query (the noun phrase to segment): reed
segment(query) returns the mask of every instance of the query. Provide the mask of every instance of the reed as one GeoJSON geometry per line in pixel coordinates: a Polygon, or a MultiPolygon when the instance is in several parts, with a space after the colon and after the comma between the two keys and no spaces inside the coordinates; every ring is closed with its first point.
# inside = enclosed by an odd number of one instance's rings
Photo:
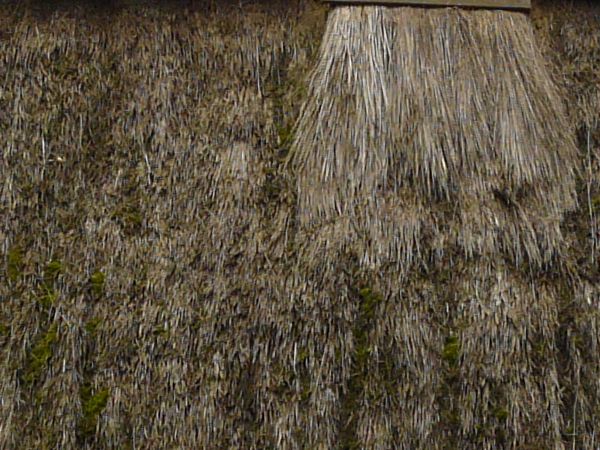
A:
{"type": "MultiPolygon", "coordinates": [[[[111,8],[65,2],[53,6],[4,2],[0,12],[0,449],[196,448],[499,448],[597,448],[600,290],[598,268],[591,260],[590,219],[585,185],[597,193],[596,172],[588,170],[584,138],[577,154],[572,137],[593,116],[597,23],[579,7],[537,9],[536,47],[529,21],[519,13],[371,8],[326,8],[312,1],[208,1],[193,2],[114,2],[111,8]]],[[[594,150],[597,141],[595,125],[590,128],[594,150]]]]}

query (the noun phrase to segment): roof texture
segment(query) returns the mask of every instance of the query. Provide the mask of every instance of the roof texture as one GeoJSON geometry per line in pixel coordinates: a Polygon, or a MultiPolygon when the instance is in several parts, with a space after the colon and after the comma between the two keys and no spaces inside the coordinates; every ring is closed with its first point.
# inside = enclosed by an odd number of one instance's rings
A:
{"type": "MultiPolygon", "coordinates": [[[[112,9],[0,7],[0,130],[0,250],[4,270],[0,285],[0,448],[286,448],[597,448],[600,419],[600,233],[600,11],[589,3],[538,2],[532,14],[533,31],[518,13],[502,13],[501,20],[521,31],[511,36],[485,11],[478,17],[454,11],[395,16],[382,10],[337,10],[327,23],[327,9],[317,2],[228,2],[146,5],[139,2],[112,9]],[[455,43],[469,34],[485,59],[485,36],[497,36],[494,58],[527,57],[518,64],[528,74],[516,88],[497,73],[484,82],[505,83],[498,110],[521,111],[527,98],[541,123],[486,117],[474,122],[499,126],[511,123],[499,148],[515,149],[506,165],[477,152],[481,133],[451,120],[452,114],[426,102],[440,77],[387,73],[406,88],[378,98],[391,80],[370,78],[347,61],[361,63],[367,32],[386,29],[405,46],[435,24],[455,43]],[[413,127],[407,118],[383,128],[373,121],[369,102],[408,102],[415,118],[427,113],[440,128],[413,127]],[[349,57],[327,65],[327,34],[348,25],[357,44],[336,40],[349,57]],[[435,151],[451,143],[465,153],[460,168],[436,166],[435,151]],[[365,103],[356,102],[356,92],[345,92],[336,74],[351,74],[364,85],[365,103]],[[377,149],[357,162],[344,159],[345,149],[377,149]],[[517,53],[510,53],[502,39],[522,39],[517,53]],[[395,142],[382,129],[404,136],[410,130],[411,141],[395,142]],[[326,96],[339,85],[341,97],[326,96]]],[[[465,88],[478,81],[465,66],[459,78],[465,88]]],[[[431,56],[447,54],[444,42],[427,47],[431,56]]],[[[391,66],[405,53],[389,46],[391,66]]],[[[483,114],[493,110],[492,98],[482,97],[483,114]]],[[[382,55],[374,40],[369,55],[382,55]]],[[[462,67],[450,55],[448,67],[462,67]]],[[[476,106],[461,112],[476,117],[476,106]]]]}

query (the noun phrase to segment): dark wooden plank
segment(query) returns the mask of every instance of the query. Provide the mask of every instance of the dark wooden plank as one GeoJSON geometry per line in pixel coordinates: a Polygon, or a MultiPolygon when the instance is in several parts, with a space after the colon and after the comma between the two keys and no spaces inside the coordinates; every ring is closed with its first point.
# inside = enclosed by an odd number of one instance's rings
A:
{"type": "Polygon", "coordinates": [[[452,6],[492,9],[516,9],[518,10],[531,9],[531,0],[324,0],[325,2],[330,3],[355,4],[378,4],[382,5],[429,6],[435,6],[439,7],[452,6]]]}

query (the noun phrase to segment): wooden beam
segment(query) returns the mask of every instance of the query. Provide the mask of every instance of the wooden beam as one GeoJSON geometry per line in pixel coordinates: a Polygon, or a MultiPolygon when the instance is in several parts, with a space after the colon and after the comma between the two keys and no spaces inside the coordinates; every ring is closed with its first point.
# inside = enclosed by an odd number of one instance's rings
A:
{"type": "Polygon", "coordinates": [[[322,0],[328,3],[347,4],[360,4],[364,5],[368,4],[408,6],[423,6],[446,7],[452,7],[452,6],[473,8],[496,9],[503,9],[526,10],[531,9],[531,0],[322,0]]]}

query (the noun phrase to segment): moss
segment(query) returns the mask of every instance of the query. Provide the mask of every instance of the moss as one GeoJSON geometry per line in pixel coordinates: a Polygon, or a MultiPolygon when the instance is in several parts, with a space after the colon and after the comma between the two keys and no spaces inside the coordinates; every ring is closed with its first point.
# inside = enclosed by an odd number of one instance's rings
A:
{"type": "Polygon", "coordinates": [[[362,448],[362,447],[359,441],[355,439],[351,439],[351,440],[344,441],[340,447],[341,450],[357,450],[362,448]]]}
{"type": "Polygon", "coordinates": [[[15,245],[9,249],[7,256],[7,270],[6,268],[7,277],[10,281],[15,282],[19,279],[22,273],[23,260],[23,256],[21,246],[15,245]]]}
{"type": "Polygon", "coordinates": [[[43,285],[41,294],[36,297],[37,302],[43,309],[48,310],[56,304],[58,298],[58,294],[53,288],[43,285]]]}
{"type": "Polygon", "coordinates": [[[590,348],[586,345],[586,340],[582,335],[577,332],[575,329],[572,335],[572,342],[574,346],[579,352],[584,353],[590,348]]]}
{"type": "Polygon", "coordinates": [[[460,413],[455,409],[450,410],[441,411],[441,415],[446,425],[454,428],[458,428],[461,424],[462,420],[460,413]]]}
{"type": "Polygon", "coordinates": [[[295,372],[288,367],[280,364],[275,364],[272,369],[272,372],[276,381],[277,379],[277,384],[273,386],[273,390],[280,398],[291,398],[295,394],[299,394],[296,390],[295,386],[297,377],[295,372]]]}
{"type": "Polygon", "coordinates": [[[6,336],[10,334],[10,329],[7,325],[3,324],[0,323],[0,336],[6,336]]]}
{"type": "Polygon", "coordinates": [[[126,230],[131,231],[136,231],[140,229],[143,223],[143,217],[141,212],[139,206],[132,201],[128,201],[120,205],[114,210],[112,214],[112,218],[118,220],[126,230]]]}
{"type": "Polygon", "coordinates": [[[169,335],[169,331],[166,327],[160,326],[156,326],[153,330],[153,334],[156,336],[162,337],[166,337],[169,335]]]}
{"type": "Polygon", "coordinates": [[[500,421],[505,421],[508,419],[509,415],[509,410],[504,407],[498,407],[494,409],[493,414],[496,419],[500,421]]]}
{"type": "Polygon", "coordinates": [[[124,219],[127,226],[135,229],[140,228],[143,222],[143,218],[140,212],[136,211],[131,211],[124,216],[124,219]]]}
{"type": "Polygon", "coordinates": [[[97,295],[101,295],[103,292],[104,288],[105,278],[106,278],[104,273],[100,271],[96,271],[91,275],[90,280],[90,284],[93,292],[97,295]]]}
{"type": "Polygon", "coordinates": [[[454,332],[446,338],[440,355],[442,360],[445,364],[442,365],[442,377],[440,385],[439,397],[440,413],[440,428],[448,438],[446,448],[457,448],[458,442],[456,441],[462,422],[462,412],[460,408],[460,382],[459,363],[461,352],[461,345],[460,340],[454,332]]]}
{"type": "Polygon", "coordinates": [[[446,339],[444,347],[442,351],[442,356],[443,360],[447,362],[451,368],[457,367],[459,361],[461,350],[461,345],[458,337],[454,336],[450,336],[446,339]]]}
{"type": "Polygon", "coordinates": [[[537,361],[543,361],[548,358],[552,356],[552,348],[550,344],[543,339],[539,338],[537,341],[532,344],[532,352],[533,350],[532,357],[537,361]]]}
{"type": "Polygon", "coordinates": [[[58,339],[58,328],[56,324],[53,324],[36,342],[30,352],[25,370],[25,373],[23,379],[26,385],[32,386],[40,377],[48,362],[52,356],[53,352],[53,348],[58,339]]]}
{"type": "Polygon", "coordinates": [[[265,181],[262,187],[263,194],[267,201],[272,202],[277,201],[279,198],[281,193],[285,187],[282,178],[278,175],[276,170],[272,169],[267,169],[265,172],[265,181]]]}
{"type": "Polygon", "coordinates": [[[479,439],[483,438],[486,439],[493,435],[493,429],[492,425],[489,424],[491,423],[481,423],[474,426],[474,430],[477,434],[479,439]]]}
{"type": "Polygon", "coordinates": [[[312,392],[310,381],[306,377],[301,379],[301,388],[299,400],[304,403],[308,402],[311,396],[312,392]]]}
{"type": "Polygon", "coordinates": [[[277,128],[278,141],[278,145],[277,156],[282,159],[285,159],[288,155],[292,144],[294,139],[294,128],[292,122],[287,122],[277,128]]]}
{"type": "Polygon", "coordinates": [[[297,358],[298,363],[301,364],[305,362],[308,358],[309,356],[309,352],[307,348],[303,347],[302,347],[298,353],[297,358]]]}
{"type": "Polygon", "coordinates": [[[344,425],[340,432],[341,449],[355,449],[362,448],[356,430],[356,416],[355,411],[360,407],[361,399],[365,391],[365,385],[370,368],[371,348],[369,344],[369,334],[374,325],[376,309],[383,301],[382,295],[371,288],[365,287],[358,291],[360,303],[358,307],[358,312],[353,330],[354,350],[352,368],[346,395],[343,399],[342,412],[344,425]]]}
{"type": "Polygon", "coordinates": [[[98,390],[94,393],[90,383],[84,383],[80,390],[80,396],[82,407],[82,415],[78,429],[80,437],[85,440],[93,436],[95,432],[97,422],[100,415],[105,408],[107,404],[109,396],[109,389],[102,389],[98,390]]]}
{"type": "Polygon", "coordinates": [[[54,284],[60,274],[64,272],[64,265],[60,261],[55,259],[50,261],[45,267],[43,275],[43,281],[39,292],[35,299],[38,304],[42,307],[42,309],[47,311],[55,305],[58,299],[58,292],[54,289],[54,284]]]}
{"type": "Polygon", "coordinates": [[[356,342],[354,360],[355,358],[355,363],[359,368],[364,368],[366,364],[371,353],[371,349],[368,345],[368,337],[367,333],[362,330],[355,333],[355,340],[356,342]]]}
{"type": "Polygon", "coordinates": [[[360,290],[360,295],[362,299],[360,307],[361,318],[364,320],[372,320],[374,317],[375,311],[377,307],[383,300],[381,294],[375,292],[370,288],[364,288],[360,290]]]}
{"type": "Polygon", "coordinates": [[[278,138],[278,144],[281,146],[286,146],[292,143],[294,137],[293,128],[292,124],[288,122],[281,125],[277,128],[278,138]]]}
{"type": "Polygon", "coordinates": [[[595,212],[600,212],[600,195],[597,195],[593,197],[591,201],[592,211],[595,212]]]}
{"type": "Polygon", "coordinates": [[[91,336],[95,336],[96,335],[98,330],[102,323],[102,319],[98,318],[91,318],[85,325],[85,329],[87,333],[91,336]]]}
{"type": "Polygon", "coordinates": [[[47,285],[53,283],[57,279],[60,274],[64,272],[64,267],[62,263],[58,260],[51,260],[47,265],[44,271],[44,280],[47,285]]]}
{"type": "Polygon", "coordinates": [[[371,348],[368,344],[369,337],[368,335],[374,319],[377,306],[383,301],[382,295],[369,288],[363,288],[359,290],[360,299],[359,314],[357,318],[356,325],[353,332],[355,344],[355,350],[354,354],[355,364],[360,371],[365,369],[371,352],[371,348]]]}

